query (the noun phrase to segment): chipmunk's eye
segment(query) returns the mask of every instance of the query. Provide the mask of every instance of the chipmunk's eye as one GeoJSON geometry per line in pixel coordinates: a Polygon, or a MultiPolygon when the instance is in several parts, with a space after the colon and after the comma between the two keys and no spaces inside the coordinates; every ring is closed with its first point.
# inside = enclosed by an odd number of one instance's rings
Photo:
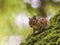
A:
{"type": "Polygon", "coordinates": [[[35,25],[37,21],[35,20],[34,19],[33,25],[35,25]]]}

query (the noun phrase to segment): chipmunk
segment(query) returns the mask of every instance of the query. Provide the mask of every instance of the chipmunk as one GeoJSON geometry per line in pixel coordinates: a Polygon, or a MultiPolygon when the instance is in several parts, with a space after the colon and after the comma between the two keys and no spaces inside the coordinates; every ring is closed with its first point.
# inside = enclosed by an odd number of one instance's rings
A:
{"type": "Polygon", "coordinates": [[[33,27],[33,34],[37,32],[35,31],[40,32],[44,30],[42,29],[45,29],[49,24],[49,20],[48,22],[47,18],[43,18],[34,16],[31,18],[29,18],[29,24],[32,29],[33,27]]]}

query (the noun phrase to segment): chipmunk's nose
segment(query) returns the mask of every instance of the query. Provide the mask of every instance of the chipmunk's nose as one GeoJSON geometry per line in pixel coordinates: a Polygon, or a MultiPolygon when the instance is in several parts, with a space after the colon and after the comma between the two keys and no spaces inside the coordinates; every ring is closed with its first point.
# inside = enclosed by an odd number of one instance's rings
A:
{"type": "Polygon", "coordinates": [[[31,24],[30,27],[33,27],[31,24]]]}

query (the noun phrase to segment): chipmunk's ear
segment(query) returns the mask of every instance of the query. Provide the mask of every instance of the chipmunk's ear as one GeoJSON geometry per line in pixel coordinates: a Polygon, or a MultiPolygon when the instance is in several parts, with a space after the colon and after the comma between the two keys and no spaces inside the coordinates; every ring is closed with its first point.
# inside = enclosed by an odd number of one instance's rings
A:
{"type": "Polygon", "coordinates": [[[31,20],[31,18],[28,19],[31,20]]]}
{"type": "Polygon", "coordinates": [[[33,16],[34,19],[36,19],[36,16],[33,16]]]}

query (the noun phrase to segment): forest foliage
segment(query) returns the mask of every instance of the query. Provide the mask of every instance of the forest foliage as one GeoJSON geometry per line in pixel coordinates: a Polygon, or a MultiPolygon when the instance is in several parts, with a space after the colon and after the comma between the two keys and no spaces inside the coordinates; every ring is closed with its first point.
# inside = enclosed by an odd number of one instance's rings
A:
{"type": "MultiPolygon", "coordinates": [[[[57,1],[57,2],[56,1],[55,2],[51,0],[41,0],[41,8],[33,8],[30,3],[26,3],[26,2],[24,2],[24,0],[0,0],[0,43],[3,39],[4,36],[11,36],[11,35],[22,35],[26,38],[32,33],[32,29],[31,28],[26,28],[24,27],[21,29],[16,26],[15,24],[15,18],[16,18],[16,16],[18,16],[18,14],[20,14],[22,11],[23,13],[25,12],[29,14],[29,16],[35,16],[36,15],[37,16],[47,17],[47,16],[50,16],[53,15],[52,18],[54,15],[57,15],[58,11],[60,10],[60,1],[57,1]],[[43,8],[42,7],[43,7],[43,8]]],[[[56,31],[59,31],[59,24],[60,24],[59,19],[60,17],[59,16],[55,16],[54,18],[51,19],[51,22],[52,24],[51,24],[53,29],[50,29],[51,31],[50,33],[52,34],[51,37],[53,34],[54,33],[55,36],[56,31]],[[53,30],[54,32],[52,32],[53,30]],[[56,27],[58,27],[56,28],[56,27]],[[58,28],[58,30],[57,29],[58,28]],[[52,33],[51,32],[52,32],[52,33]]],[[[33,38],[38,38],[39,39],[39,36],[38,35],[45,34],[45,32],[43,32],[43,33],[36,35],[36,37],[33,37],[33,38]]],[[[42,39],[41,42],[47,38],[42,39]]],[[[56,34],[58,38],[59,34],[58,35],[56,34]]],[[[49,31],[47,31],[47,35],[49,31]]],[[[30,40],[27,41],[30,42],[30,40]]],[[[37,41],[36,43],[38,43],[37,41]]],[[[44,37],[44,36],[41,36],[44,37]]],[[[58,40],[58,41],[60,41],[58,40]]],[[[27,44],[29,44],[27,43],[27,44]]],[[[32,38],[32,37],[31,37],[32,38]]],[[[50,37],[49,37],[50,38],[50,37]]],[[[45,43],[45,42],[44,42],[45,43]]],[[[0,45],[1,45],[1,44],[0,45]]]]}

